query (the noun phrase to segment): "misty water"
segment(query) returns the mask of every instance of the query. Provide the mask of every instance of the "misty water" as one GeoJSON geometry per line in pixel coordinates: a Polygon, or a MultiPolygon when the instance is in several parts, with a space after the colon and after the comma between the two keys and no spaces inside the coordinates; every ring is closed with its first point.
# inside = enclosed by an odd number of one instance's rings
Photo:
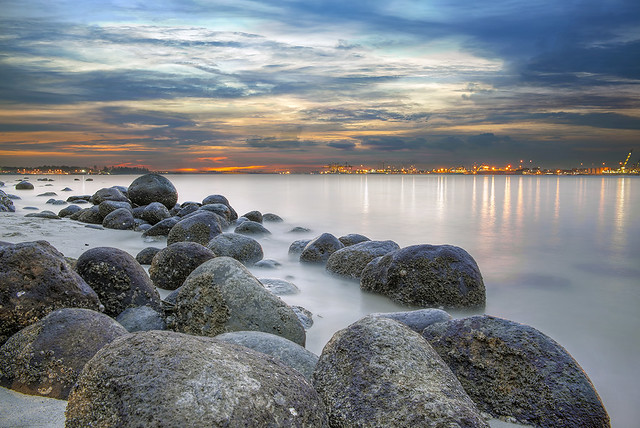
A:
{"type": "MultiPolygon", "coordinates": [[[[169,175],[179,193],[179,202],[198,201],[211,194],[224,194],[240,215],[251,210],[276,213],[285,219],[284,224],[266,223],[273,235],[259,239],[267,258],[281,262],[279,269],[250,269],[259,278],[284,278],[299,286],[300,294],[282,297],[288,304],[304,306],[314,314],[314,325],[307,331],[307,348],[318,354],[333,333],[369,313],[408,310],[386,298],[361,292],[357,282],[338,279],[316,266],[302,265],[288,254],[288,247],[295,239],[312,238],[326,231],[337,236],[360,232],[373,240],[394,240],[401,246],[426,243],[455,245],[466,249],[477,261],[487,289],[487,303],[484,313],[531,325],[561,343],[583,367],[598,391],[615,426],[635,426],[640,418],[640,387],[640,370],[637,360],[640,350],[640,178],[615,176],[515,176],[261,175],[169,175]],[[287,231],[298,225],[312,230],[298,235],[287,231]]],[[[28,213],[25,206],[57,210],[36,194],[55,190],[62,199],[71,194],[90,194],[103,187],[130,184],[136,176],[92,176],[93,181],[75,181],[73,176],[55,176],[53,183],[37,182],[34,191],[14,191],[11,187],[16,177],[4,176],[6,193],[20,194],[22,200],[14,201],[19,216],[28,213]],[[74,192],[59,192],[68,185],[74,192]]],[[[95,231],[117,237],[117,245],[135,255],[143,247],[166,245],[164,240],[144,241],[137,232],[95,231]]],[[[74,248],[73,237],[50,237],[68,240],[61,244],[75,257],[85,250],[79,240],[74,248]]],[[[467,314],[452,312],[455,317],[467,314]]]]}

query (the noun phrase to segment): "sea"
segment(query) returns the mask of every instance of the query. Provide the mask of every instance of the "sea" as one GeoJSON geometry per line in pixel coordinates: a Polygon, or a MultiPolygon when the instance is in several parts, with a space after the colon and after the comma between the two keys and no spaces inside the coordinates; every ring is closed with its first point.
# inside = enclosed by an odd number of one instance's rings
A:
{"type": "MultiPolygon", "coordinates": [[[[472,313],[449,311],[455,318],[481,312],[532,326],[559,342],[584,369],[599,393],[615,427],[636,427],[640,418],[640,363],[640,176],[493,176],[431,175],[166,175],[179,192],[179,202],[200,201],[209,194],[224,194],[239,215],[252,210],[280,215],[285,222],[264,224],[273,234],[259,239],[266,257],[281,263],[276,269],[250,268],[256,277],[286,279],[301,289],[298,294],[280,297],[289,304],[302,306],[312,312],[314,323],[307,333],[307,348],[318,355],[335,332],[371,313],[416,309],[399,305],[382,296],[361,292],[358,282],[331,276],[322,267],[304,265],[287,253],[292,241],[310,239],[328,231],[338,237],[350,233],[362,234],[373,240],[393,240],[402,247],[417,244],[451,244],[465,249],[477,261],[487,290],[486,309],[472,313]],[[311,230],[304,234],[289,232],[297,225],[311,230]]],[[[69,195],[92,194],[100,188],[116,185],[128,186],[137,176],[120,175],[70,176],[29,176],[37,188],[32,191],[15,191],[12,187],[21,176],[0,176],[4,192],[17,194],[23,199],[14,201],[18,217],[31,212],[27,207],[57,211],[62,207],[44,204],[48,198],[36,195],[53,190],[63,200],[69,195]],[[71,187],[73,192],[60,192],[65,187],[71,187]],[[36,181],[48,177],[52,182],[36,181]]],[[[167,245],[164,239],[143,239],[138,232],[128,232],[122,246],[134,255],[144,247],[167,245]]]]}

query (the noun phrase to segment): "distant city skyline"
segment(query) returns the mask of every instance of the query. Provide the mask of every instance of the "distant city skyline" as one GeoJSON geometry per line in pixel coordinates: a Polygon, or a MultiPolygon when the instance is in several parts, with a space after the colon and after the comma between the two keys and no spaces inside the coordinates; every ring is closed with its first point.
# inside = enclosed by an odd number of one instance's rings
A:
{"type": "Polygon", "coordinates": [[[278,171],[307,172],[332,163],[413,165],[422,169],[481,163],[504,165],[522,159],[553,169],[607,165],[615,169],[633,148],[636,163],[640,151],[640,3],[628,0],[568,2],[504,0],[488,3],[464,1],[336,1],[170,0],[148,3],[136,1],[3,0],[0,21],[0,164],[8,166],[67,165],[107,165],[177,171],[278,171]]]}

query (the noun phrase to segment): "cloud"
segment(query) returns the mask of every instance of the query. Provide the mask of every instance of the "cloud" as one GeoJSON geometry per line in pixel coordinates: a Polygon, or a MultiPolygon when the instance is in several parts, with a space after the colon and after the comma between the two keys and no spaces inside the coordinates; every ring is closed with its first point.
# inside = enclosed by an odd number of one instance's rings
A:
{"type": "Polygon", "coordinates": [[[356,146],[357,145],[353,142],[349,141],[338,141],[334,142],[331,142],[327,143],[327,146],[343,150],[353,150],[356,146]]]}
{"type": "Polygon", "coordinates": [[[313,141],[294,139],[281,139],[274,137],[261,137],[259,138],[250,138],[246,140],[246,144],[250,147],[257,148],[288,149],[305,149],[311,146],[315,146],[317,143],[313,141]]]}
{"type": "Polygon", "coordinates": [[[470,145],[479,147],[483,148],[487,148],[497,143],[506,142],[510,142],[511,138],[508,136],[497,136],[493,133],[482,133],[484,134],[475,135],[467,137],[467,140],[470,145]]]}
{"type": "Polygon", "coordinates": [[[609,129],[617,129],[640,130],[640,118],[616,113],[579,113],[557,112],[555,113],[540,113],[532,115],[533,118],[550,122],[609,129]]]}
{"type": "Polygon", "coordinates": [[[361,140],[361,145],[371,148],[384,151],[416,150],[422,149],[428,147],[428,143],[426,139],[422,137],[409,137],[387,136],[382,136],[378,137],[363,137],[361,140]]]}

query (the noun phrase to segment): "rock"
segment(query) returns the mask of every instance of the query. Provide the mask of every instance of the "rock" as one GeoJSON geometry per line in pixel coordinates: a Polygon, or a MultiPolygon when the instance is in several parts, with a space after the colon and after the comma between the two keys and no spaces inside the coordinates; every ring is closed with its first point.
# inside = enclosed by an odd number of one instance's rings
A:
{"type": "Polygon", "coordinates": [[[222,232],[219,216],[211,212],[206,211],[202,211],[193,214],[179,221],[169,232],[167,240],[168,245],[173,243],[186,241],[191,242],[196,242],[204,246],[208,245],[211,239],[222,232]]]}
{"type": "Polygon", "coordinates": [[[313,326],[313,314],[308,310],[300,306],[291,306],[292,309],[305,329],[308,329],[313,326]]]}
{"type": "Polygon", "coordinates": [[[288,281],[280,279],[272,278],[260,278],[259,280],[265,288],[275,295],[289,295],[298,294],[300,291],[298,287],[294,284],[288,281]]]}
{"type": "Polygon", "coordinates": [[[345,235],[338,238],[340,242],[342,242],[345,247],[346,247],[363,242],[371,240],[367,237],[363,235],[359,234],[347,234],[349,235],[345,235]]]}
{"type": "Polygon", "coordinates": [[[22,208],[25,210],[32,210],[36,211],[40,209],[38,207],[28,206],[27,206],[22,208]]]}
{"type": "Polygon", "coordinates": [[[95,205],[88,208],[79,211],[73,214],[68,218],[79,221],[84,223],[93,224],[99,224],[101,225],[103,221],[103,217],[100,215],[98,206],[95,205]]]}
{"type": "Polygon", "coordinates": [[[183,217],[196,211],[200,208],[199,204],[195,203],[184,203],[176,213],[177,217],[183,217]]]}
{"type": "Polygon", "coordinates": [[[202,205],[215,204],[222,204],[228,207],[230,211],[230,216],[229,220],[232,221],[236,220],[238,217],[237,213],[230,204],[227,198],[221,195],[210,195],[202,200],[202,205]]]}
{"type": "Polygon", "coordinates": [[[265,269],[276,269],[281,266],[281,263],[275,260],[271,259],[264,259],[259,261],[254,264],[254,267],[257,267],[265,269]]]}
{"type": "Polygon", "coordinates": [[[345,246],[333,235],[328,233],[323,233],[323,234],[315,238],[308,243],[300,254],[300,262],[322,263],[326,263],[331,254],[345,246]]]}
{"type": "Polygon", "coordinates": [[[235,228],[234,232],[239,234],[250,235],[268,235],[272,233],[259,223],[249,220],[243,222],[235,228]]]}
{"type": "Polygon", "coordinates": [[[252,264],[260,261],[263,257],[263,250],[260,244],[253,238],[239,234],[233,233],[221,233],[209,241],[207,247],[219,256],[226,256],[231,257],[245,264],[252,264]]]}
{"type": "Polygon", "coordinates": [[[46,201],[46,204],[57,205],[66,205],[67,203],[66,201],[62,200],[60,200],[50,199],[46,201]]]}
{"type": "Polygon", "coordinates": [[[32,190],[34,189],[34,185],[31,183],[27,181],[22,181],[17,184],[16,183],[15,189],[18,190],[32,190]]]}
{"type": "Polygon", "coordinates": [[[167,236],[172,228],[180,221],[178,217],[170,217],[159,222],[152,226],[143,233],[143,237],[152,236],[167,236]]]}
{"type": "Polygon", "coordinates": [[[609,427],[609,417],[592,383],[579,365],[564,348],[550,338],[534,328],[507,320],[485,315],[459,319],[432,325],[424,330],[423,335],[450,367],[480,409],[496,417],[513,417],[519,422],[537,426],[554,427],[609,427]]]}
{"type": "Polygon", "coordinates": [[[78,212],[82,210],[82,208],[77,205],[73,204],[64,208],[59,211],[58,216],[62,218],[67,217],[69,217],[78,212]]]}
{"type": "Polygon", "coordinates": [[[247,213],[242,216],[249,220],[258,223],[262,223],[263,221],[263,217],[261,212],[259,211],[254,210],[247,213]]]}
{"type": "Polygon", "coordinates": [[[326,269],[330,272],[336,274],[354,279],[360,278],[362,272],[369,262],[376,258],[400,249],[400,247],[394,242],[389,240],[385,241],[370,241],[370,240],[350,245],[338,250],[331,254],[327,261],[326,269]]]}
{"type": "Polygon", "coordinates": [[[247,347],[261,353],[269,355],[276,358],[286,365],[297,370],[302,374],[311,382],[314,369],[318,361],[318,356],[307,350],[303,347],[291,341],[276,335],[257,331],[241,331],[226,333],[216,336],[216,339],[225,342],[247,347]]]}
{"type": "Polygon", "coordinates": [[[277,223],[285,221],[279,216],[275,214],[271,213],[265,213],[263,216],[263,222],[275,222],[277,223]]]}
{"type": "Polygon", "coordinates": [[[310,241],[311,243],[311,239],[306,239],[302,240],[297,240],[292,243],[289,248],[288,253],[289,255],[298,256],[300,255],[306,246],[310,241]]]}
{"type": "Polygon", "coordinates": [[[375,313],[370,315],[388,318],[399,322],[405,325],[414,331],[421,333],[426,327],[439,322],[445,322],[451,320],[453,317],[443,310],[430,308],[403,312],[383,313],[375,313]]]}
{"type": "Polygon", "coordinates": [[[72,202],[83,201],[88,202],[90,198],[91,200],[91,195],[72,195],[74,196],[70,196],[67,198],[67,202],[72,202]]]}
{"type": "Polygon", "coordinates": [[[146,174],[139,177],[132,182],[128,189],[129,198],[134,203],[140,206],[149,204],[153,202],[157,202],[161,203],[168,209],[172,209],[178,201],[178,194],[176,189],[172,183],[165,177],[157,174],[146,174]]]}
{"type": "Polygon", "coordinates": [[[64,192],[71,191],[72,191],[72,189],[68,187],[63,188],[61,191],[66,191],[64,192]]]}
{"type": "Polygon", "coordinates": [[[107,215],[104,219],[102,223],[103,227],[111,229],[124,230],[132,230],[135,228],[136,224],[131,211],[125,208],[119,208],[112,212],[107,215]]]}
{"type": "Polygon", "coordinates": [[[19,196],[11,194],[7,194],[7,197],[12,200],[21,200],[21,198],[19,196]]]}
{"type": "Polygon", "coordinates": [[[413,245],[388,254],[369,263],[363,271],[360,285],[363,290],[381,293],[400,303],[424,307],[467,308],[483,308],[485,304],[485,288],[481,274],[475,261],[464,249],[450,245],[413,245]]]}
{"type": "Polygon", "coordinates": [[[55,311],[33,324],[26,327],[14,334],[0,349],[0,385],[25,394],[45,396],[51,398],[66,399],[84,366],[98,350],[114,339],[128,333],[121,325],[106,315],[92,310],[75,308],[64,308],[55,311]]]}
{"type": "Polygon", "coordinates": [[[12,200],[9,197],[4,191],[0,190],[0,212],[15,212],[15,207],[12,200]]]}
{"type": "Polygon", "coordinates": [[[365,317],[334,335],[324,348],[314,372],[313,385],[325,403],[331,426],[358,426],[365,420],[364,426],[418,427],[422,426],[455,427],[488,427],[476,407],[453,374],[436,352],[415,332],[395,321],[380,317],[365,317]]]}
{"type": "Polygon", "coordinates": [[[108,200],[113,201],[125,202],[129,202],[128,198],[118,189],[113,187],[111,188],[103,188],[94,193],[90,198],[89,201],[95,205],[99,205],[103,202],[108,200]]]}
{"type": "Polygon", "coordinates": [[[223,204],[207,204],[199,208],[200,210],[204,210],[213,212],[224,218],[228,223],[232,221],[232,216],[229,207],[223,204]]]}
{"type": "Polygon", "coordinates": [[[36,213],[34,213],[26,214],[25,217],[32,217],[50,219],[60,219],[60,217],[56,214],[51,211],[47,210],[43,210],[43,211],[36,213]]]}
{"type": "Polygon", "coordinates": [[[162,314],[148,306],[142,306],[138,307],[131,307],[124,310],[116,319],[126,330],[130,332],[156,330],[166,330],[166,325],[165,320],[162,314]]]}
{"type": "Polygon", "coordinates": [[[310,229],[303,227],[298,226],[293,228],[288,232],[291,233],[306,233],[311,231],[310,229]]]}
{"type": "MultiPolygon", "coordinates": [[[[134,229],[134,231],[142,232],[146,232],[147,230],[151,229],[152,226],[149,224],[140,219],[134,219],[136,223],[136,225],[134,229]]],[[[146,238],[146,236],[143,237],[146,238]]]]}
{"type": "Polygon", "coordinates": [[[124,208],[130,211],[133,209],[130,203],[125,201],[117,201],[108,200],[101,202],[98,206],[99,212],[103,219],[109,214],[117,209],[124,208]]]}
{"type": "Polygon", "coordinates": [[[259,281],[237,260],[227,257],[217,257],[202,264],[191,273],[177,293],[174,314],[176,331],[195,335],[214,336],[225,332],[251,330],[275,334],[286,338],[304,346],[305,342],[305,331],[292,310],[288,305],[265,289],[259,281]]]}
{"type": "Polygon", "coordinates": [[[142,250],[136,255],[136,261],[142,265],[150,265],[154,256],[162,249],[155,247],[147,247],[142,250]]]}
{"type": "Polygon", "coordinates": [[[88,363],[70,397],[66,413],[66,428],[82,428],[90,426],[167,427],[201,426],[206,427],[328,427],[324,408],[316,392],[301,374],[272,357],[249,349],[206,337],[198,337],[170,332],[152,331],[134,333],[117,339],[106,346],[88,363]]]}
{"type": "Polygon", "coordinates": [[[141,214],[141,218],[149,223],[149,224],[154,225],[165,219],[171,217],[170,213],[166,206],[159,202],[152,202],[145,207],[141,214]]]}
{"type": "Polygon", "coordinates": [[[97,294],[77,275],[58,251],[46,241],[38,241],[7,245],[0,247],[0,344],[4,343],[12,334],[44,317],[55,310],[65,307],[77,307],[98,310],[102,309],[97,294]]]}
{"type": "Polygon", "coordinates": [[[174,290],[180,287],[193,270],[206,261],[216,257],[216,254],[208,248],[201,245],[195,242],[180,242],[169,245],[160,251],[153,259],[149,271],[150,277],[155,286],[167,290],[174,290]]]}
{"type": "Polygon", "coordinates": [[[56,196],[58,195],[54,192],[44,192],[46,193],[38,194],[37,197],[47,197],[56,196]]]}
{"type": "Polygon", "coordinates": [[[105,313],[115,318],[128,307],[132,307],[148,305],[157,310],[161,309],[160,297],[148,275],[133,256],[120,249],[108,247],[97,247],[86,251],[78,259],[75,271],[95,290],[105,308],[105,313]]]}

